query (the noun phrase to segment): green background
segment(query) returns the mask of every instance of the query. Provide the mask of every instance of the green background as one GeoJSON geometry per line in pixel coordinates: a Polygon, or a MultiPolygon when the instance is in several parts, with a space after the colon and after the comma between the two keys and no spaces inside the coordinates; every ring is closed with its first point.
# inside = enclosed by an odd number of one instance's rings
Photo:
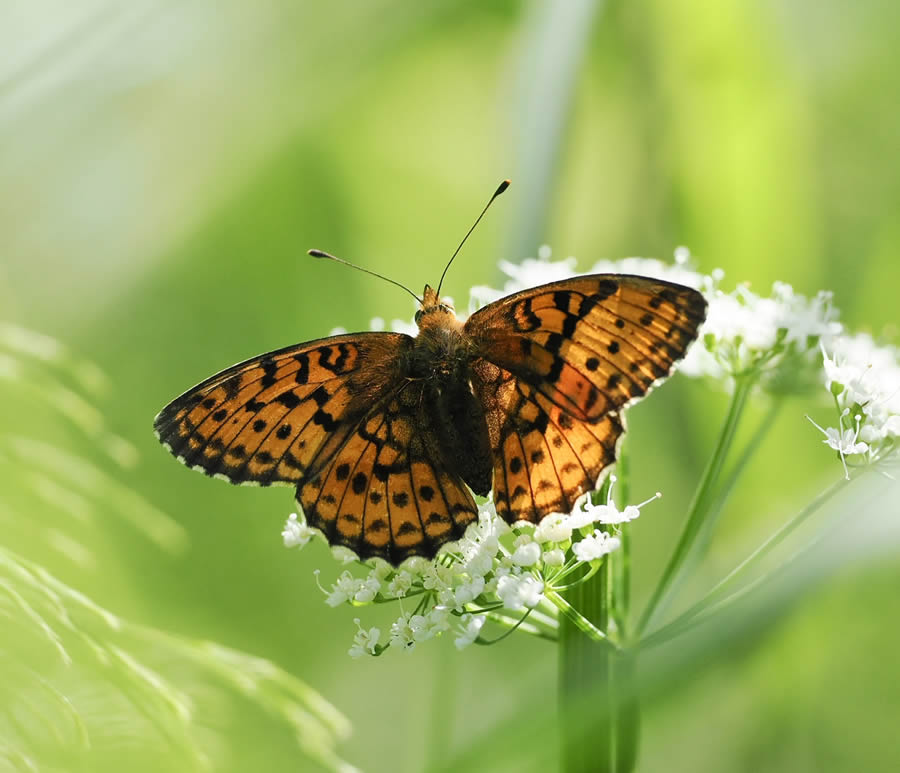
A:
{"type": "MultiPolygon", "coordinates": [[[[354,610],[326,608],[311,572],[334,578],[339,570],[321,543],[298,553],[283,549],[279,530],[293,506],[290,490],[234,488],[181,468],[156,443],[150,427],[157,410],[190,385],[240,359],[343,329],[364,330],[372,317],[411,319],[411,299],[384,282],[304,256],[309,247],[325,249],[420,289],[436,280],[453,249],[501,178],[514,181],[458,257],[443,288],[464,309],[471,285],[501,283],[497,260],[519,261],[545,243],[587,268],[597,259],[637,255],[669,258],[677,245],[688,245],[702,271],[725,268],[727,285],[745,280],[760,293],[781,279],[806,295],[831,288],[848,327],[891,334],[898,320],[900,200],[898,11],[892,0],[859,2],[490,2],[85,2],[0,5],[0,318],[57,339],[99,367],[85,388],[76,366],[28,367],[22,379],[2,382],[1,542],[120,615],[147,626],[220,643],[269,659],[310,684],[348,716],[354,731],[338,753],[365,771],[527,769],[554,762],[555,660],[553,645],[520,637],[458,654],[449,638],[377,659],[350,660],[354,610]],[[162,546],[146,539],[141,508],[102,485],[80,488],[48,463],[40,476],[9,449],[23,435],[88,460],[186,530],[162,546]],[[63,386],[88,396],[67,413],[63,386]]],[[[896,770],[900,685],[896,551],[867,546],[853,565],[831,555],[792,593],[701,637],[685,654],[658,659],[647,689],[640,770],[896,770]]],[[[636,600],[645,598],[677,536],[681,516],[725,409],[726,398],[716,386],[677,379],[630,414],[634,501],[661,489],[666,497],[645,510],[635,528],[636,600]]],[[[732,500],[708,558],[698,567],[681,603],[712,582],[841,471],[803,414],[833,423],[827,402],[810,396],[788,402],[732,500]]],[[[273,770],[317,769],[284,738],[267,742],[265,723],[233,707],[228,731],[200,715],[208,743],[236,770],[250,747],[273,770]]],[[[852,494],[842,500],[828,529],[853,533],[862,509],[897,522],[897,492],[880,490],[877,507],[852,494]]],[[[389,624],[394,608],[361,612],[364,622],[389,624]]],[[[766,415],[760,400],[750,419],[766,415]]]]}

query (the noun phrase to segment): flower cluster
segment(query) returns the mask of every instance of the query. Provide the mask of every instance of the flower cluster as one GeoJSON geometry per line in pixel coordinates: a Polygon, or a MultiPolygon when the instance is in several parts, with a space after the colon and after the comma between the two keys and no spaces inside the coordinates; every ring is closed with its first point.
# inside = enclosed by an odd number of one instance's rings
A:
{"type": "MultiPolygon", "coordinates": [[[[654,499],[619,510],[611,499],[612,485],[606,503],[593,505],[590,494],[582,498],[571,513],[548,514],[538,525],[521,523],[511,528],[496,513],[491,503],[481,505],[478,521],[470,525],[461,541],[447,545],[433,561],[413,557],[397,568],[377,559],[365,562],[355,561],[351,568],[345,568],[328,590],[321,586],[327,604],[361,606],[397,601],[402,611],[385,635],[378,627],[365,628],[357,618],[357,632],[348,653],[355,657],[367,654],[378,655],[390,648],[412,650],[416,645],[446,632],[453,635],[457,648],[463,648],[481,637],[483,627],[488,620],[507,628],[525,625],[533,632],[555,636],[556,610],[549,598],[554,592],[587,579],[601,566],[603,557],[619,547],[618,526],[639,517],[641,507],[654,499]]],[[[282,533],[286,547],[303,546],[316,531],[303,524],[302,517],[292,513],[282,533]]]]}
{"type": "Polygon", "coordinates": [[[871,464],[883,461],[896,449],[900,430],[900,350],[892,346],[878,346],[869,335],[862,333],[852,336],[840,336],[830,341],[831,357],[826,346],[822,346],[825,386],[833,399],[836,412],[836,426],[824,428],[813,422],[825,435],[824,443],[838,452],[846,475],[849,480],[847,457],[852,457],[851,462],[871,464]]]}
{"type": "Polygon", "coordinates": [[[841,330],[830,292],[821,291],[810,299],[796,292],[788,283],[774,282],[770,296],[760,296],[742,284],[727,293],[721,289],[722,273],[714,272],[704,283],[703,289],[709,304],[707,319],[699,333],[704,347],[694,347],[679,368],[684,374],[722,379],[762,370],[771,378],[764,381],[765,385],[780,375],[785,367],[811,367],[812,359],[804,356],[814,352],[819,342],[837,335],[841,330]]]}

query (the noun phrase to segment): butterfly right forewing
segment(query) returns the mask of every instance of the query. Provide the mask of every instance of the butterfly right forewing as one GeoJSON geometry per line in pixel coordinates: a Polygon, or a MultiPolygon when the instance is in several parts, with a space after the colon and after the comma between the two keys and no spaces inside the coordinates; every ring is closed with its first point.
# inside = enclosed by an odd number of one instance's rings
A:
{"type": "Polygon", "coordinates": [[[323,339],[283,349],[240,363],[204,381],[167,405],[153,423],[160,441],[186,465],[234,483],[297,483],[320,468],[341,446],[357,420],[388,393],[397,380],[398,363],[413,342],[409,336],[391,333],[368,333],[323,339]]]}
{"type": "Polygon", "coordinates": [[[474,313],[464,325],[481,356],[534,386],[565,411],[584,421],[603,415],[646,393],[655,381],[668,375],[674,362],[683,356],[705,317],[706,302],[697,290],[661,280],[638,276],[610,274],[582,276],[519,292],[489,305],[474,313]]]}

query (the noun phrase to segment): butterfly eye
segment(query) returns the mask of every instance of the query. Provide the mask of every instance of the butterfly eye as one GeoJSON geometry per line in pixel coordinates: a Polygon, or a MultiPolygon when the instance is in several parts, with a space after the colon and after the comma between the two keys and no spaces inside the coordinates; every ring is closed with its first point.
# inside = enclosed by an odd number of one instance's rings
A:
{"type": "Polygon", "coordinates": [[[423,313],[421,309],[415,312],[414,319],[417,324],[421,319],[423,314],[423,313]]]}

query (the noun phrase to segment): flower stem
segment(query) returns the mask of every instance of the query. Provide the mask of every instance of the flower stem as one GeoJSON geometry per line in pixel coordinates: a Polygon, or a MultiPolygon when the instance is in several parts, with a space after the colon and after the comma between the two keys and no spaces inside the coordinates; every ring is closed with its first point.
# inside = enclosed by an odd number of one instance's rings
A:
{"type": "Polygon", "coordinates": [[[776,547],[832,497],[844,488],[849,483],[842,478],[822,492],[775,532],[707,592],[703,597],[675,619],[642,639],[641,648],[655,646],[679,635],[692,627],[699,617],[707,617],[713,610],[723,609],[725,600],[735,600],[745,595],[746,590],[758,584],[759,578],[725,598],[716,599],[719,593],[750,567],[756,564],[776,547]]]}
{"type": "Polygon", "coordinates": [[[731,493],[750,461],[761,446],[763,441],[774,424],[784,402],[780,397],[773,397],[765,414],[747,443],[740,451],[738,457],[725,477],[724,481],[717,491],[700,531],[697,535],[689,564],[683,567],[683,571],[688,571],[702,559],[708,550],[712,535],[731,493]]]}
{"type": "MultiPolygon", "coordinates": [[[[631,607],[631,529],[629,523],[624,523],[619,526],[620,549],[609,555],[613,563],[613,615],[619,637],[623,641],[628,639],[628,617],[631,607]]],[[[623,509],[630,499],[630,466],[627,446],[620,450],[620,456],[616,466],[618,477],[618,500],[623,509]]]]}
{"type": "Polygon", "coordinates": [[[547,591],[547,598],[560,607],[559,665],[559,690],[562,748],[561,770],[565,773],[629,773],[633,770],[637,743],[637,705],[633,698],[635,691],[631,689],[632,663],[630,656],[620,652],[604,633],[611,620],[613,566],[607,557],[601,570],[589,580],[566,591],[564,599],[553,591],[547,591]]]}
{"type": "Polygon", "coordinates": [[[670,596],[684,564],[691,552],[716,496],[716,487],[733,440],[748,397],[755,382],[755,371],[735,377],[735,385],[728,412],[715,447],[695,492],[680,539],[646,607],[635,632],[637,637],[641,635],[670,596]]]}

